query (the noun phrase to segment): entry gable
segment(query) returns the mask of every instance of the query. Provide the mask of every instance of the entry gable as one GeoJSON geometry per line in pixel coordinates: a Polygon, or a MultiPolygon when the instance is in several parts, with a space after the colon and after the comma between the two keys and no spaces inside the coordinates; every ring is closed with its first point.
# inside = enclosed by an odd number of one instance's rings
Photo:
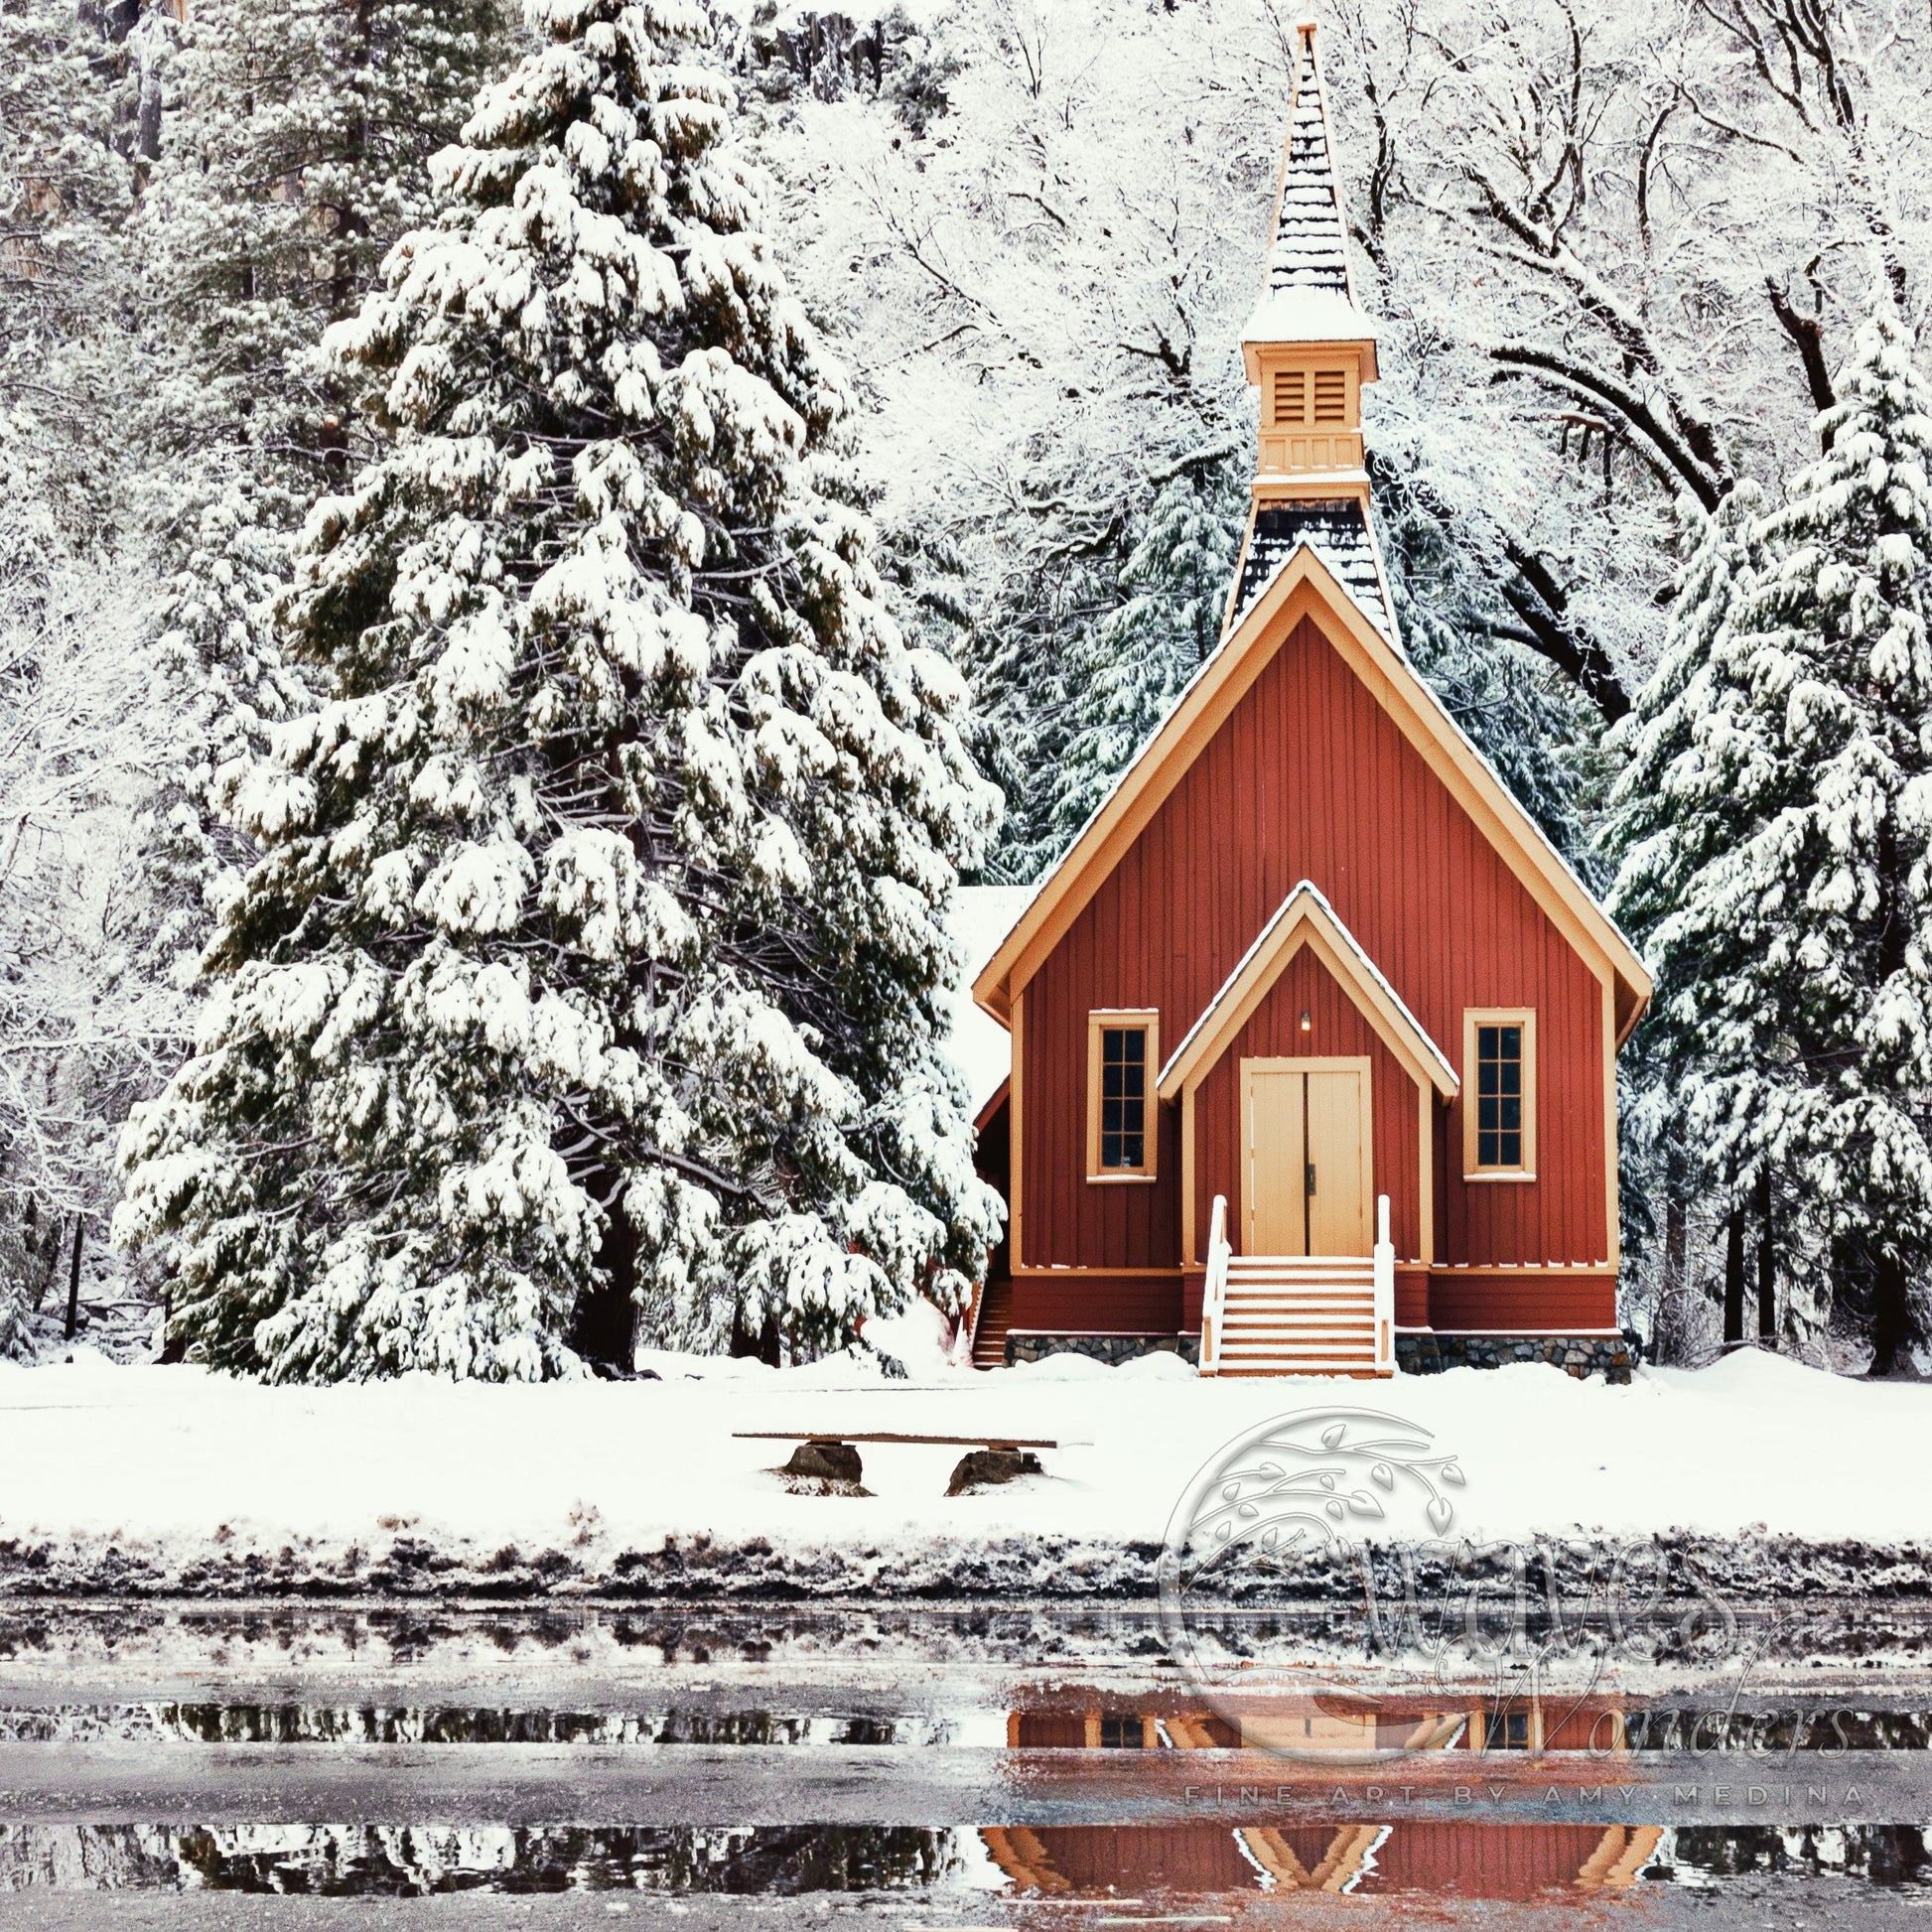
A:
{"type": "Polygon", "coordinates": [[[1237,1035],[1297,953],[1305,947],[1313,951],[1419,1087],[1432,1087],[1445,1102],[1454,1100],[1460,1084],[1453,1067],[1312,883],[1305,879],[1295,887],[1161,1070],[1156,1091],[1165,1103],[1196,1088],[1237,1035]]]}

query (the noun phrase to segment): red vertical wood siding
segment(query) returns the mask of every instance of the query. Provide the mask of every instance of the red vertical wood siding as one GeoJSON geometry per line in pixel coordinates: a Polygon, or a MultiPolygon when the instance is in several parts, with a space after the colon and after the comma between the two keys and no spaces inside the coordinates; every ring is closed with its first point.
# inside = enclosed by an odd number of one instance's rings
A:
{"type": "MultiPolygon", "coordinates": [[[[1460,1103],[1437,1110],[1437,1262],[1479,1266],[1602,1262],[1607,1255],[1601,989],[1593,974],[1311,620],[1297,625],[1026,988],[1023,1265],[1120,1269],[1180,1264],[1178,1108],[1163,1108],[1157,1183],[1089,1185],[1084,1174],[1087,1013],[1102,1006],[1159,1009],[1164,1056],[1173,1050],[1295,885],[1310,878],[1452,1063],[1459,1063],[1466,1007],[1529,1006],[1538,1013],[1538,1180],[1527,1183],[1462,1183],[1460,1103]]],[[[1379,1137],[1385,1122],[1414,1134],[1414,1088],[1376,1076],[1377,1190],[1391,1192],[1379,1137]]],[[[1399,1251],[1414,1249],[1413,1185],[1403,1203],[1399,1251]]],[[[1238,1112],[1216,1132],[1237,1132],[1238,1112]]]]}
{"type": "Polygon", "coordinates": [[[1546,1891],[1574,1892],[1578,1875],[1605,1838],[1601,1825],[1402,1822],[1398,1824],[1376,1852],[1374,1870],[1357,1885],[1358,1892],[1440,1891],[1492,1899],[1528,1900],[1546,1891]]]}
{"type": "MultiPolygon", "coordinates": [[[[1391,1239],[1399,1260],[1420,1258],[1419,1119],[1414,1081],[1320,960],[1306,947],[1294,957],[1196,1093],[1196,1242],[1203,1260],[1213,1196],[1227,1197],[1231,1226],[1239,1220],[1241,1200],[1241,1059],[1252,1057],[1367,1057],[1370,1062],[1372,1191],[1391,1197],[1391,1239]],[[1303,1012],[1310,1013],[1311,1032],[1299,1031],[1303,1012]]],[[[1238,1233],[1231,1237],[1237,1252],[1242,1247],[1238,1233]]]]}

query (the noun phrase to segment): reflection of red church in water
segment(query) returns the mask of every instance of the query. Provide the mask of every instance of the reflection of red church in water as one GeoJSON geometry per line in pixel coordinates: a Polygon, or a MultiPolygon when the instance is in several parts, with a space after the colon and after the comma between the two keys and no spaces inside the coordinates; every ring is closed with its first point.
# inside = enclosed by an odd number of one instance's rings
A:
{"type": "MultiPolygon", "coordinates": [[[[1657,1827],[1423,1820],[1304,1822],[1277,1825],[1192,1821],[1147,1826],[1018,1826],[981,1831],[988,1853],[1018,1887],[1042,1894],[1148,1890],[1186,1894],[1300,1890],[1338,1893],[1435,1892],[1501,1900],[1526,1900],[1560,1891],[1615,1892],[1632,1886],[1662,1838],[1657,1827]]],[[[1622,1709],[1611,1700],[1488,1702],[1457,1710],[1379,1702],[1373,1706],[1325,1697],[1284,1706],[1236,1725],[1220,1715],[1174,1710],[1158,1714],[1058,1708],[1009,1714],[1008,1746],[1017,1749],[1234,1749],[1285,1745],[1345,1759],[1373,1749],[1469,1753],[1572,1751],[1614,1757],[1625,1747],[1622,1709]]]]}
{"type": "Polygon", "coordinates": [[[1435,1892],[1503,1900],[1526,1900],[1558,1890],[1613,1891],[1631,1886],[1662,1836],[1658,1828],[1563,1824],[1497,1824],[1423,1821],[1383,1824],[1354,1822],[1233,1827],[1204,1822],[1143,1827],[1009,1827],[980,1833],[993,1859],[1019,1887],[1047,1894],[1150,1890],[1193,1894],[1251,1891],[1258,1887],[1334,1893],[1435,1892]]]}

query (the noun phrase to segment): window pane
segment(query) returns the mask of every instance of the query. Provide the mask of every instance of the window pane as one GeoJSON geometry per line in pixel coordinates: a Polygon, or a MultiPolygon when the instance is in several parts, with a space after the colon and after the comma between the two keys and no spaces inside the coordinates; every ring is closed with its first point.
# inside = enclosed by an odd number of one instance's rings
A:
{"type": "Polygon", "coordinates": [[[1479,1025],[1475,1030],[1477,1168],[1519,1169],[1523,1166],[1524,1093],[1523,1040],[1525,1030],[1521,1025],[1479,1025]]]}
{"type": "Polygon", "coordinates": [[[1144,1168],[1147,1082],[1147,1033],[1145,1028],[1101,1028],[1101,1086],[1100,1163],[1102,1170],[1136,1170],[1144,1168]]]}

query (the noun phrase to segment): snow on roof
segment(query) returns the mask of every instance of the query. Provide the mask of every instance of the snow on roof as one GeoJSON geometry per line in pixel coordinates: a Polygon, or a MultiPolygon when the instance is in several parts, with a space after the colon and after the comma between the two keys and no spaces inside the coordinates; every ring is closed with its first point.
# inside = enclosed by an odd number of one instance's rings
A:
{"type": "Polygon", "coordinates": [[[1361,503],[1353,498],[1325,498],[1262,505],[1254,513],[1239,587],[1227,628],[1231,634],[1277,574],[1305,542],[1318,555],[1381,635],[1395,643],[1397,635],[1383,581],[1378,551],[1361,503]]]}
{"type": "Polygon", "coordinates": [[[963,974],[959,985],[943,990],[942,998],[952,1018],[945,1048],[969,1079],[973,1112],[976,1117],[1011,1072],[1011,1038],[1006,1029],[975,1005],[969,989],[1016,924],[1035,894],[1036,887],[980,886],[957,889],[949,928],[964,950],[963,974]]]}
{"type": "Polygon", "coordinates": [[[1276,235],[1269,259],[1267,287],[1271,295],[1296,290],[1351,296],[1345,239],[1337,199],[1313,32],[1304,32],[1290,128],[1282,178],[1276,235]]]}
{"type": "Polygon", "coordinates": [[[1381,333],[1378,324],[1347,299],[1333,294],[1292,291],[1282,295],[1265,295],[1242,329],[1242,344],[1349,343],[1376,340],[1381,333]]]}

